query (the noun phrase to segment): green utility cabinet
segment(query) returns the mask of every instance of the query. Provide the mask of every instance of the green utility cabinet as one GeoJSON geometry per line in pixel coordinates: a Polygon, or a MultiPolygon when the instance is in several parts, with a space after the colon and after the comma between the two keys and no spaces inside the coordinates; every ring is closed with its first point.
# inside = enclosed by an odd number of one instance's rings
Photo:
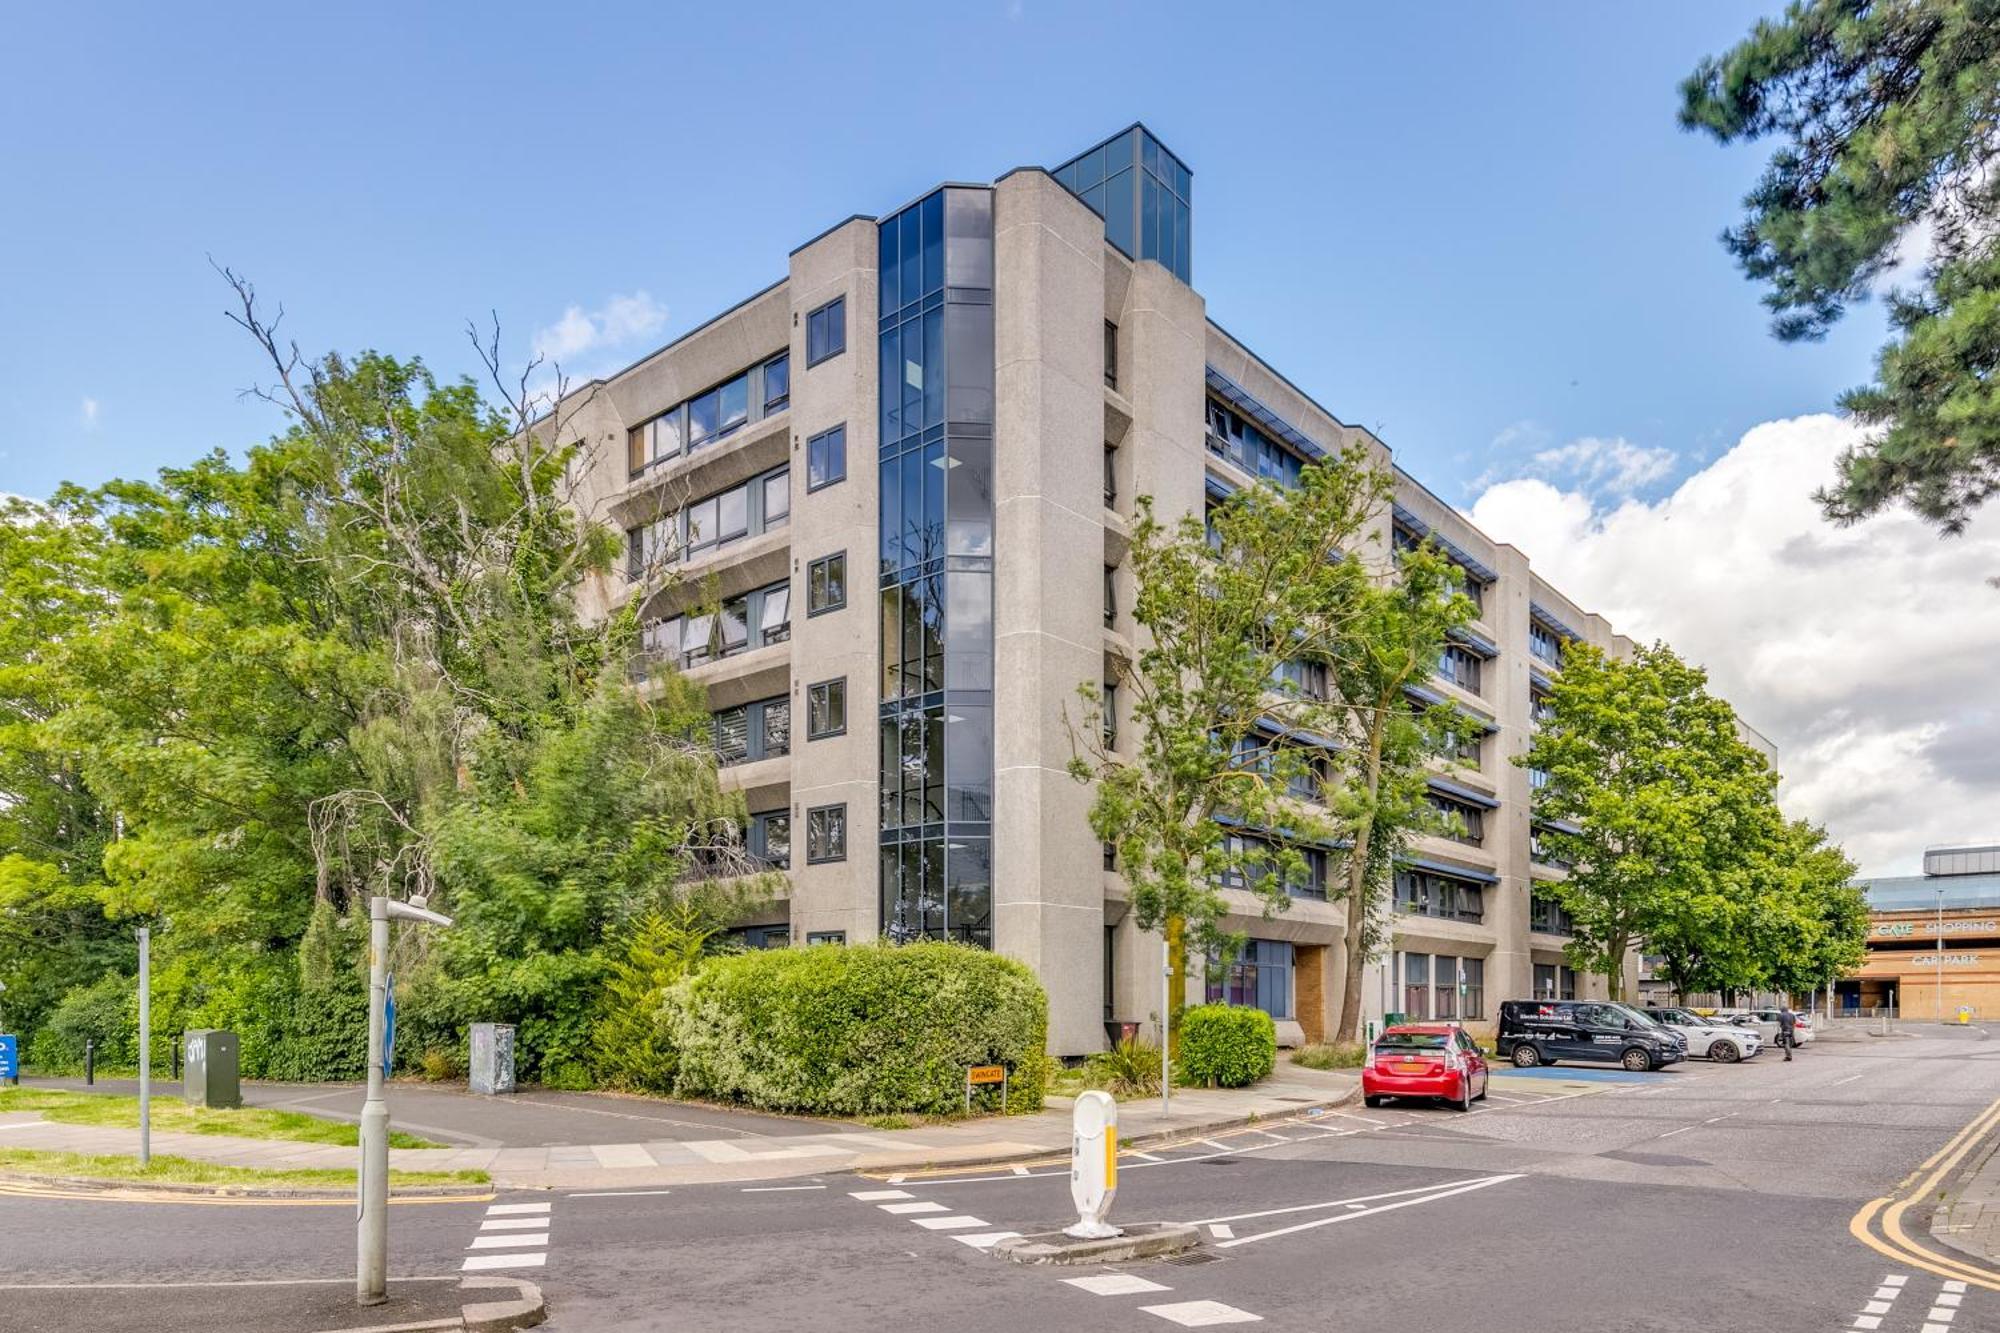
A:
{"type": "Polygon", "coordinates": [[[236,1108],[242,1105],[240,1086],[240,1048],[238,1035],[230,1030],[189,1030],[184,1035],[185,1100],[192,1105],[216,1108],[236,1108]]]}

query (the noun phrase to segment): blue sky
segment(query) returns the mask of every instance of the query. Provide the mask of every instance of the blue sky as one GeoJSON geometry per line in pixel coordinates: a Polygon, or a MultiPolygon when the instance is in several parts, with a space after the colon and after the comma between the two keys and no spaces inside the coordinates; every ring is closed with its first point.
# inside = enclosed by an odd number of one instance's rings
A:
{"type": "Polygon", "coordinates": [[[1462,6],[1418,19],[1400,6],[1082,5],[1000,0],[959,5],[547,6],[25,6],[10,16],[4,177],[11,185],[0,274],[0,489],[43,496],[61,479],[98,482],[263,439],[274,417],[238,392],[261,377],[253,347],[222,316],[226,295],[208,257],[251,275],[307,349],[380,347],[458,374],[470,367],[462,324],[497,309],[516,355],[565,314],[624,310],[570,358],[584,372],[616,366],[780,276],[786,251],[844,215],[886,211],[941,179],[987,180],[1017,164],[1051,164],[1140,117],[1195,169],[1195,279],[1214,317],[1345,418],[1377,429],[1409,467],[1452,501],[1469,502],[1472,483],[1583,436],[1675,455],[1641,470],[1656,490],[1760,421],[1821,408],[1864,375],[1882,320],[1866,309],[1823,346],[1779,347],[1755,298],[1715,240],[1761,160],[1681,133],[1673,123],[1677,79],[1742,33],[1753,14],[1739,6],[1462,6]]]}

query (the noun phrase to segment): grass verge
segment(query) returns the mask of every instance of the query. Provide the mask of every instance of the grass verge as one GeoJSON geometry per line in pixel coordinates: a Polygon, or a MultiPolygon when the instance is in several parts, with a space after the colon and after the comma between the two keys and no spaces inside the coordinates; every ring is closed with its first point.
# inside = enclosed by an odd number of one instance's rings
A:
{"type": "Polygon", "coordinates": [[[1346,1044],[1316,1044],[1303,1046],[1293,1051],[1290,1057],[1291,1063],[1318,1070],[1327,1070],[1359,1067],[1365,1061],[1368,1049],[1364,1043],[1346,1044]]]}
{"type": "MultiPolygon", "coordinates": [[[[262,1169],[214,1164],[171,1156],[156,1156],[145,1169],[132,1156],[100,1156],[41,1150],[0,1148],[0,1170],[19,1170],[41,1174],[109,1180],[194,1185],[236,1185],[275,1188],[355,1188],[356,1172],[350,1169],[262,1169]]],[[[390,1170],[390,1187],[490,1184],[488,1172],[472,1170],[440,1172],[390,1170]]]]}
{"type": "MultiPolygon", "coordinates": [[[[345,1146],[358,1144],[358,1125],[326,1119],[299,1112],[261,1108],[216,1109],[189,1105],[170,1094],[153,1098],[150,1121],[156,1130],[345,1146]]],[[[137,1129],[139,1119],[137,1097],[106,1095],[31,1088],[0,1090],[0,1112],[33,1111],[52,1122],[137,1129]]],[[[392,1129],[390,1143],[394,1148],[435,1148],[448,1146],[392,1129]]]]}

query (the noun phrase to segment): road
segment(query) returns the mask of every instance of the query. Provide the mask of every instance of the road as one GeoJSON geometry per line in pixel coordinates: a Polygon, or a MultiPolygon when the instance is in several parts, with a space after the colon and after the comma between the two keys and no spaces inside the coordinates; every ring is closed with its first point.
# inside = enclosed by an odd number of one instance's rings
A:
{"type": "MultiPolygon", "coordinates": [[[[593,1192],[400,1207],[394,1216],[396,1273],[449,1274],[468,1261],[542,1283],[558,1333],[620,1329],[1017,1330],[1038,1327],[1153,1330],[1256,1322],[1273,1329],[1468,1328],[1486,1330],[1695,1331],[1946,1333],[2000,1329],[2000,1290],[1949,1290],[1947,1279],[1887,1259],[1848,1235],[1857,1207],[1889,1190],[2000,1095],[2000,1042],[1934,1029],[1924,1038],[1817,1044],[1788,1065],[1765,1054],[1744,1066],[1689,1065],[1633,1079],[1614,1074],[1582,1090],[1565,1078],[1495,1078],[1492,1098],[1472,1114],[1399,1104],[1290,1122],[1124,1160],[1113,1219],[1203,1222],[1204,1246],[1187,1259],[1082,1270],[1016,1267],[981,1248],[996,1232],[1037,1230],[1069,1219],[1066,1173],[1014,1170],[893,1180],[838,1176],[632,1194],[593,1192]]],[[[352,1213],[342,1208],[223,1207],[0,1198],[8,1283],[188,1280],[188,1274],[341,1277],[350,1271],[352,1213]]]]}

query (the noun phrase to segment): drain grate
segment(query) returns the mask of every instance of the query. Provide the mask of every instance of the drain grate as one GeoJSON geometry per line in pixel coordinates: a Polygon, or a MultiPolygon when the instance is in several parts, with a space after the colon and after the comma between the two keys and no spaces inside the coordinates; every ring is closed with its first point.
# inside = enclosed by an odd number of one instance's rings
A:
{"type": "Polygon", "coordinates": [[[1178,1266],[1195,1266],[1220,1261],[1223,1256],[1205,1251],[1195,1250],[1161,1259],[1162,1263],[1178,1266]]]}

